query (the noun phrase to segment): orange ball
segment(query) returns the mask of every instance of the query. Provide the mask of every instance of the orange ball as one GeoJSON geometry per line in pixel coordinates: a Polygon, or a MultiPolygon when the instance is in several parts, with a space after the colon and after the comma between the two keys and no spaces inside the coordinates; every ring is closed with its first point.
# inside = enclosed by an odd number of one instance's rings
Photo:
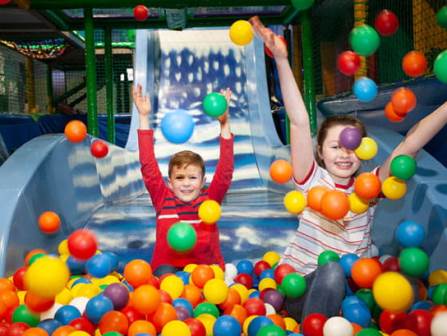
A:
{"type": "MultiPolygon", "coordinates": [[[[47,251],[46,251],[42,249],[33,249],[26,254],[25,259],[25,265],[29,265],[29,263],[32,257],[37,254],[47,254],[47,251]]],[[[0,290],[1,292],[1,288],[0,290]]]]}
{"type": "Polygon", "coordinates": [[[144,284],[147,284],[152,276],[152,269],[149,263],[144,260],[140,259],[136,259],[127,263],[124,269],[124,274],[123,274],[127,281],[129,283],[135,288],[136,288],[144,284]]]}
{"type": "Polygon", "coordinates": [[[382,272],[381,266],[379,262],[375,259],[369,258],[360,258],[354,263],[352,267],[351,274],[352,278],[357,285],[362,288],[371,288],[375,280],[382,272]]]}
{"type": "Polygon", "coordinates": [[[392,95],[391,100],[395,113],[399,115],[404,116],[416,107],[417,101],[416,96],[412,90],[408,88],[402,87],[395,90],[392,95]]]}
{"type": "Polygon", "coordinates": [[[167,323],[176,319],[177,319],[177,314],[175,309],[171,304],[162,302],[157,308],[153,315],[151,319],[158,333],[160,332],[167,323]]]}
{"type": "Polygon", "coordinates": [[[284,320],[280,315],[276,314],[268,314],[267,317],[268,318],[276,325],[280,327],[281,329],[285,330],[286,328],[286,326],[284,320]]]}
{"type": "Polygon", "coordinates": [[[197,306],[203,299],[202,296],[201,291],[199,288],[192,284],[188,284],[184,286],[184,288],[183,292],[181,296],[181,297],[186,299],[191,303],[193,307],[197,306]]]}
{"type": "Polygon", "coordinates": [[[239,304],[241,303],[241,299],[240,295],[236,289],[230,287],[228,293],[226,300],[223,303],[219,304],[219,308],[222,310],[230,309],[232,307],[237,304],[239,304]]]}
{"type": "Polygon", "coordinates": [[[48,334],[46,330],[38,327],[31,327],[33,328],[29,328],[21,335],[24,336],[48,336],[48,334]]]}
{"type": "Polygon", "coordinates": [[[42,298],[30,292],[27,292],[25,296],[25,304],[31,311],[39,313],[42,312],[46,311],[52,307],[54,303],[54,299],[42,298]]]}
{"type": "Polygon", "coordinates": [[[6,278],[0,278],[0,293],[1,293],[9,291],[15,291],[15,287],[13,283],[14,282],[12,282],[6,278]]]}
{"type": "Polygon", "coordinates": [[[392,332],[393,333],[389,336],[418,336],[418,334],[408,329],[399,329],[392,332]]]}
{"type": "Polygon", "coordinates": [[[66,135],[67,140],[73,143],[77,143],[82,142],[85,138],[87,134],[87,130],[86,125],[82,122],[78,120],[72,120],[66,124],[64,131],[65,137],[66,135]]]}
{"type": "Polygon", "coordinates": [[[157,332],[155,327],[151,322],[143,320],[135,320],[129,327],[127,336],[135,336],[138,334],[148,334],[152,336],[156,336],[157,332]]]}
{"type": "Polygon", "coordinates": [[[3,291],[5,292],[0,292],[0,301],[5,305],[7,309],[11,309],[19,306],[20,302],[19,298],[16,292],[14,291],[3,291]]]}
{"type": "Polygon", "coordinates": [[[414,50],[407,53],[402,60],[402,68],[405,74],[410,77],[416,77],[424,75],[427,69],[428,64],[426,59],[423,53],[418,51],[414,51],[414,50]]]}
{"type": "Polygon", "coordinates": [[[55,233],[59,231],[61,225],[61,221],[60,218],[55,212],[51,211],[45,211],[39,216],[38,220],[38,224],[39,228],[42,232],[47,234],[51,234],[55,233]]]}
{"type": "Polygon", "coordinates": [[[308,206],[316,211],[321,211],[321,204],[323,196],[329,191],[329,188],[322,186],[316,186],[311,188],[308,192],[307,196],[307,200],[308,206]]]}
{"type": "Polygon", "coordinates": [[[52,336],[67,336],[71,333],[77,330],[77,329],[72,326],[68,325],[64,325],[62,326],[57,328],[52,334],[52,336]]]}
{"type": "Polygon", "coordinates": [[[363,199],[368,200],[375,198],[380,194],[381,190],[381,183],[379,178],[375,174],[366,172],[357,176],[355,180],[354,187],[355,192],[359,197],[363,199]]]}
{"type": "Polygon", "coordinates": [[[323,197],[321,203],[321,213],[327,217],[331,219],[336,220],[343,218],[348,212],[350,208],[349,203],[347,196],[343,192],[336,190],[331,190],[326,192],[323,197]]]}
{"type": "Polygon", "coordinates": [[[118,311],[113,310],[104,314],[101,319],[99,323],[99,329],[102,335],[108,332],[115,331],[121,333],[122,335],[126,335],[129,327],[128,321],[127,317],[123,313],[118,311]]]}
{"type": "Polygon", "coordinates": [[[282,184],[286,183],[292,178],[293,172],[291,164],[288,161],[284,160],[276,160],[271,164],[270,169],[270,175],[273,181],[278,182],[276,183],[282,184]]]}
{"type": "Polygon", "coordinates": [[[150,285],[142,285],[135,289],[132,296],[132,304],[134,308],[143,314],[149,314],[154,312],[161,303],[161,295],[158,290],[154,287],[150,285]]]}
{"type": "Polygon", "coordinates": [[[191,274],[191,278],[193,283],[199,288],[203,288],[203,287],[207,281],[213,279],[215,276],[213,269],[210,266],[206,265],[197,265],[199,266],[195,267],[191,274]]]}
{"type": "Polygon", "coordinates": [[[225,315],[229,315],[233,317],[237,320],[238,320],[241,326],[242,326],[244,322],[248,316],[248,314],[246,310],[243,306],[239,304],[235,304],[233,307],[225,309],[224,312],[225,315]]]}
{"type": "Polygon", "coordinates": [[[404,120],[404,116],[401,116],[397,114],[394,110],[393,106],[391,102],[388,102],[384,110],[384,114],[387,119],[392,122],[400,122],[404,120]]]}

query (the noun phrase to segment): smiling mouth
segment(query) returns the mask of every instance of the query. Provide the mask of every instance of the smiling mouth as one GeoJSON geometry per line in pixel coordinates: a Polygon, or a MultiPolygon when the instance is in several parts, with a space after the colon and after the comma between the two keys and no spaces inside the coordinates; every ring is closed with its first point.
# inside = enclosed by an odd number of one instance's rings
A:
{"type": "Polygon", "coordinates": [[[351,162],[338,162],[334,164],[338,167],[336,168],[343,169],[351,169],[353,165],[353,163],[351,162]]]}

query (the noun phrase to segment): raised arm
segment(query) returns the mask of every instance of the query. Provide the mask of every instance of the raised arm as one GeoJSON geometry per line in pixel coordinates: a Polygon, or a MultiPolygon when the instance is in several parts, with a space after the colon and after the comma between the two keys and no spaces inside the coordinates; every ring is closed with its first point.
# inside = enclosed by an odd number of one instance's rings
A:
{"type": "Polygon", "coordinates": [[[291,155],[294,177],[297,181],[302,181],[306,176],[311,168],[314,161],[314,155],[312,139],[308,114],[288,60],[287,46],[281,40],[277,35],[263,25],[259,18],[256,16],[249,19],[255,31],[265,44],[271,51],[274,57],[277,67],[280,83],[281,91],[284,101],[287,114],[290,120],[291,150],[291,155]]]}
{"type": "Polygon", "coordinates": [[[444,102],[443,104],[430,114],[425,117],[421,120],[408,131],[406,136],[402,142],[396,147],[380,168],[379,176],[382,182],[389,176],[390,164],[394,157],[403,154],[415,157],[418,152],[447,124],[447,102],[444,102]]]}

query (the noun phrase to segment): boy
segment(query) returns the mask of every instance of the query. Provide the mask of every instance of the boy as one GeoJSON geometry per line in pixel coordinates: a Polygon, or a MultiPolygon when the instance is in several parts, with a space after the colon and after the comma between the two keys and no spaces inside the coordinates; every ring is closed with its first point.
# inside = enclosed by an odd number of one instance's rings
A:
{"type": "MultiPolygon", "coordinates": [[[[191,151],[182,151],[175,154],[169,162],[168,182],[166,186],[154,154],[154,147],[153,130],[151,130],[148,117],[151,111],[149,97],[142,95],[141,84],[133,90],[133,99],[139,114],[140,127],[138,131],[139,153],[142,173],[144,182],[149,193],[156,213],[156,239],[151,264],[155,270],[161,266],[167,265],[179,268],[191,263],[204,264],[217,264],[224,269],[224,261],[220,251],[218,225],[210,225],[202,223],[198,216],[198,208],[203,201],[211,199],[221,203],[231,183],[234,168],[233,147],[233,136],[230,129],[228,109],[219,119],[221,129],[220,138],[220,158],[213,178],[208,188],[204,188],[205,180],[205,168],[203,160],[200,155],[191,151]],[[180,254],[171,249],[167,243],[167,233],[170,227],[180,221],[190,223],[197,232],[197,242],[192,251],[180,254]]],[[[224,93],[228,103],[232,92],[228,89],[224,93]]]]}

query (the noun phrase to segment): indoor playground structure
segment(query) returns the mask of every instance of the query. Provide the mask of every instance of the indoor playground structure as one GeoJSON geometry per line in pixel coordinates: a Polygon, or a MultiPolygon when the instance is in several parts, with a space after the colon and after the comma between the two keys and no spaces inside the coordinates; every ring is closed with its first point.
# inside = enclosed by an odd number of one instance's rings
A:
{"type": "MultiPolygon", "coordinates": [[[[368,127],[368,139],[347,129],[340,141],[364,160],[362,171],[370,171],[383,162],[414,124],[447,100],[447,6],[443,0],[221,0],[153,0],[0,0],[0,275],[0,332],[8,336],[162,335],[167,336],[243,335],[254,336],[447,335],[447,181],[446,128],[441,131],[414,159],[402,156],[393,160],[390,178],[373,190],[370,176],[359,174],[355,193],[323,204],[324,194],[304,195],[294,190],[290,161],[290,137],[272,52],[254,34],[248,19],[256,15],[288,44],[290,63],[302,91],[314,136],[319,123],[329,115],[348,114],[360,118],[368,127]],[[141,176],[137,142],[138,114],[131,98],[132,85],[140,84],[152,103],[151,125],[154,130],[156,158],[166,178],[170,156],[186,148],[201,154],[206,162],[206,181],[211,181],[219,156],[219,118],[228,106],[220,91],[228,87],[233,92],[229,106],[234,143],[235,167],[232,184],[222,205],[204,202],[198,211],[203,222],[219,226],[222,253],[227,264],[224,271],[215,265],[189,265],[180,271],[172,269],[156,275],[150,265],[155,239],[155,213],[141,176]],[[298,322],[286,313],[283,302],[306,294],[306,280],[289,265],[277,263],[299,224],[296,216],[307,206],[320,208],[322,215],[340,221],[348,213],[362,213],[381,191],[384,196],[375,214],[372,235],[374,256],[341,255],[327,249],[318,258],[318,265],[339,261],[346,276],[346,294],[338,316],[330,317],[315,313],[298,322]]],[[[167,241],[179,254],[194,247],[196,234],[189,223],[174,224],[167,241]]]]}

